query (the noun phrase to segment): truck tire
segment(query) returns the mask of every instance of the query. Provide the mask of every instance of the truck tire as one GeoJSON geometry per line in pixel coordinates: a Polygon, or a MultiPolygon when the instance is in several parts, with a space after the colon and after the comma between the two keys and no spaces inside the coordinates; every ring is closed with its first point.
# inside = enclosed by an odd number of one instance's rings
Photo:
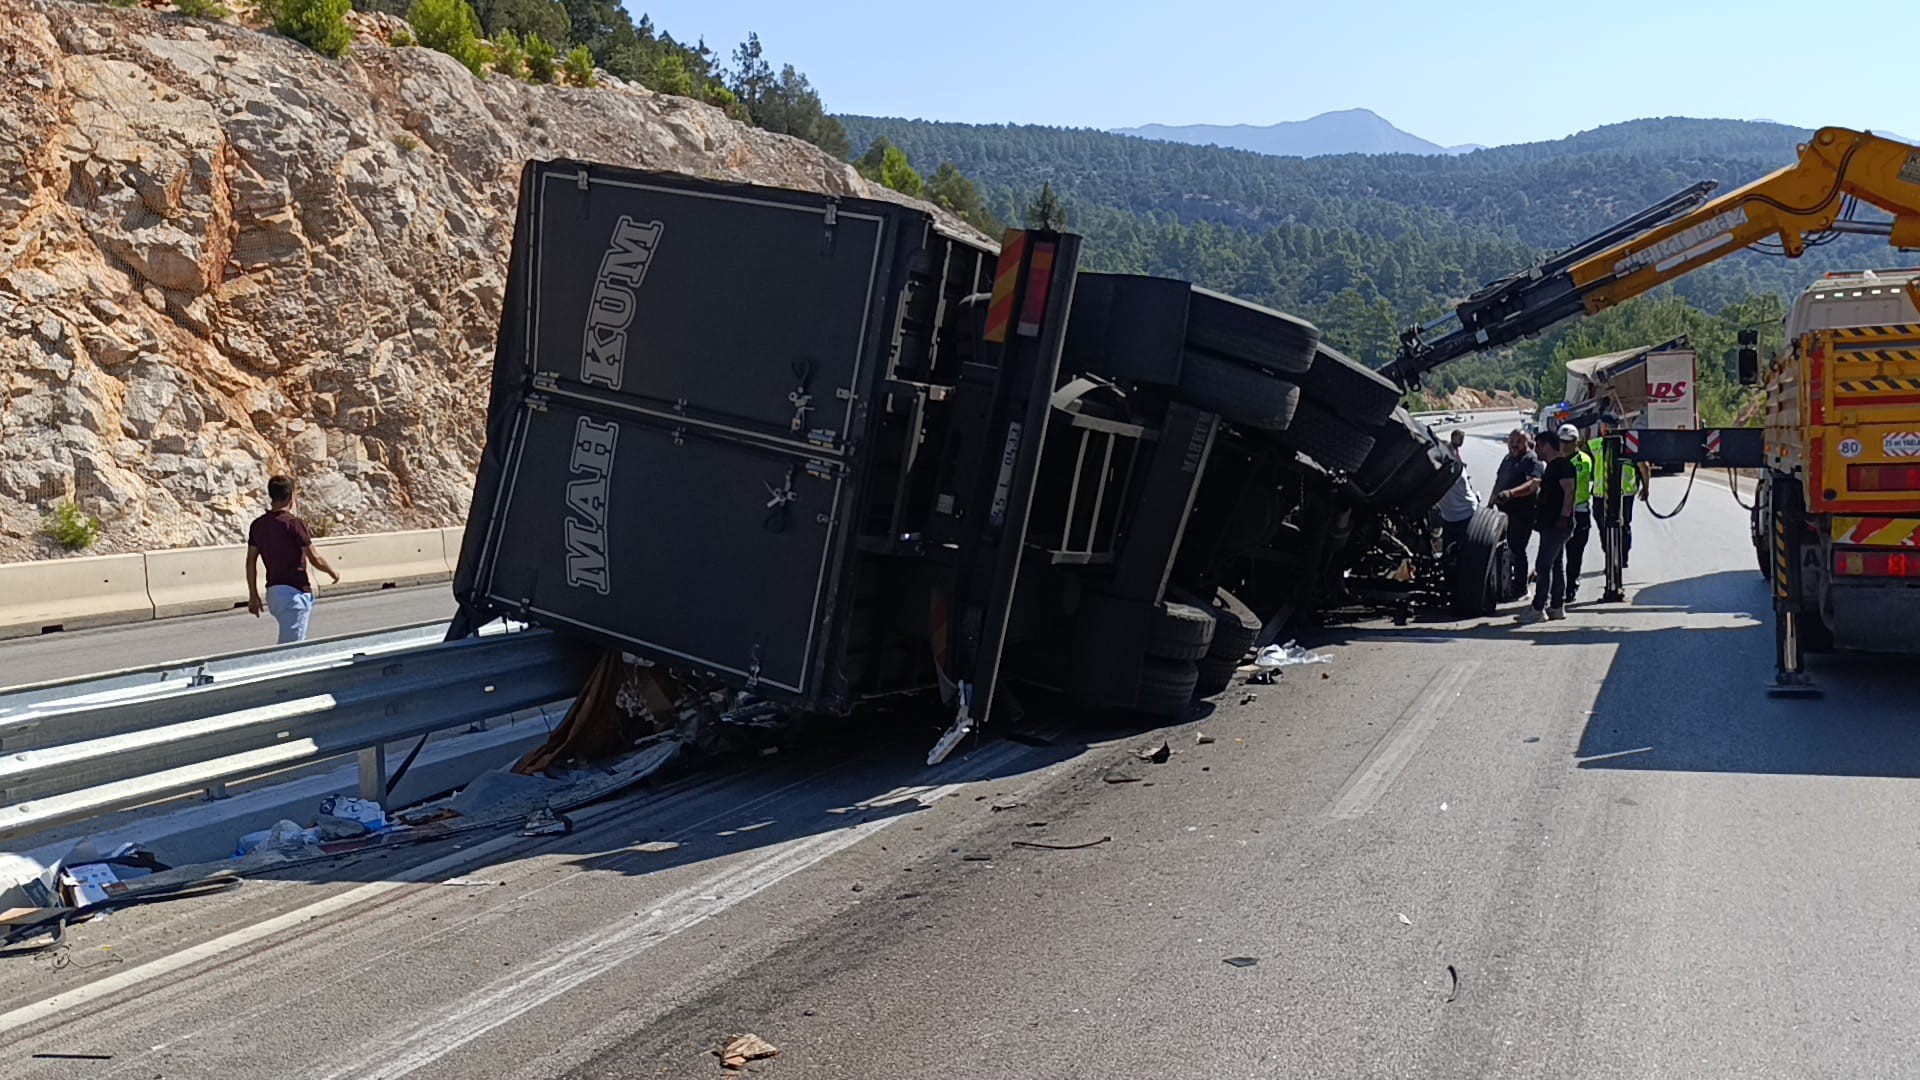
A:
{"type": "Polygon", "coordinates": [[[1293,373],[1306,372],[1314,361],[1320,336],[1317,328],[1304,320],[1195,286],[1189,304],[1186,341],[1192,346],[1274,371],[1293,373]]]}
{"type": "Polygon", "coordinates": [[[1364,428],[1388,420],[1404,395],[1397,385],[1322,342],[1313,358],[1312,365],[1297,379],[1307,400],[1332,411],[1364,428]]]}
{"type": "Polygon", "coordinates": [[[1176,715],[1185,711],[1194,698],[1199,677],[1198,668],[1192,661],[1174,661],[1149,657],[1143,659],[1139,669],[1134,708],[1141,712],[1159,715],[1176,715]]]}
{"type": "Polygon", "coordinates": [[[1245,614],[1228,607],[1218,607],[1213,610],[1216,621],[1215,634],[1208,653],[1209,658],[1227,662],[1234,667],[1243,662],[1258,640],[1261,623],[1249,613],[1245,614]]]}
{"type": "Polygon", "coordinates": [[[1232,686],[1239,666],[1238,662],[1211,655],[1197,662],[1197,676],[1195,698],[1211,698],[1223,692],[1232,686]]]}
{"type": "Polygon", "coordinates": [[[1353,473],[1363,466],[1375,443],[1374,437],[1313,399],[1299,401],[1289,425],[1276,441],[1303,452],[1329,471],[1353,473]]]}
{"type": "Polygon", "coordinates": [[[1466,618],[1493,614],[1505,589],[1503,583],[1512,581],[1512,553],[1506,542],[1507,516],[1497,510],[1482,508],[1476,512],[1455,552],[1450,583],[1450,605],[1453,613],[1466,618]]]}
{"type": "Polygon", "coordinates": [[[1203,608],[1187,604],[1169,602],[1156,609],[1147,649],[1149,656],[1172,660],[1196,660],[1207,655],[1216,633],[1216,620],[1212,613],[1203,608]]]}
{"type": "Polygon", "coordinates": [[[1250,366],[1189,349],[1183,358],[1181,376],[1175,395],[1183,402],[1216,414],[1228,422],[1266,431],[1285,431],[1294,417],[1300,394],[1298,386],[1250,366]]]}
{"type": "MultiPolygon", "coordinates": [[[[1224,589],[1218,589],[1211,600],[1203,600],[1197,594],[1172,586],[1167,592],[1170,599],[1209,613],[1215,622],[1212,639],[1206,656],[1211,659],[1227,661],[1236,666],[1243,661],[1256,645],[1262,621],[1253,610],[1224,589]]],[[[1206,664],[1202,664],[1204,681],[1206,664]]]]}

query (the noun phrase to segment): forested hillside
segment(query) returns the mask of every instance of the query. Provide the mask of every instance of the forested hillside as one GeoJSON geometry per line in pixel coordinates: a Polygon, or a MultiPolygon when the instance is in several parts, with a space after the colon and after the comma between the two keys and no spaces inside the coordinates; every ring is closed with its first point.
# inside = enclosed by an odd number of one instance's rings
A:
{"type": "MultiPolygon", "coordinates": [[[[1438,313],[1475,286],[1525,266],[1536,254],[1567,245],[1699,179],[1720,180],[1725,190],[1791,163],[1806,131],[1772,123],[1668,118],[1615,124],[1555,141],[1495,148],[1458,156],[1348,155],[1300,159],[1145,140],[1091,130],[941,123],[841,116],[856,148],[885,136],[921,169],[948,162],[976,183],[989,210],[1018,221],[1045,184],[1059,194],[1072,227],[1090,237],[1088,259],[1094,267],[1180,276],[1314,317],[1337,343],[1377,364],[1390,355],[1400,328],[1438,313]]],[[[1814,250],[1798,262],[1745,252],[1674,285],[1678,303],[1651,298],[1578,332],[1565,328],[1515,351],[1463,361],[1435,375],[1441,388],[1464,384],[1556,396],[1563,378],[1554,360],[1639,343],[1629,335],[1693,330],[1717,341],[1760,310],[1761,296],[1778,305],[1827,269],[1890,265],[1898,256],[1875,239],[1853,237],[1814,250]]],[[[1734,393],[1725,372],[1707,372],[1702,381],[1731,409],[1734,393]]],[[[1703,351],[1703,365],[1731,359],[1703,351]]]]}

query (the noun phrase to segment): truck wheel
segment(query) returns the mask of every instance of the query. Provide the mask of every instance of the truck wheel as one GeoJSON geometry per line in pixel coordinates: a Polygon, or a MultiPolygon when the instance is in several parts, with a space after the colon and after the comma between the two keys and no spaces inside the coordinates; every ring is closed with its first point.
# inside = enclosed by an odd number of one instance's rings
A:
{"type": "Polygon", "coordinates": [[[1233,685],[1239,664],[1238,660],[1229,660],[1211,655],[1197,662],[1197,678],[1195,692],[1196,698],[1210,698],[1223,692],[1233,685]]]}
{"type": "Polygon", "coordinates": [[[1256,644],[1261,626],[1260,621],[1249,612],[1245,614],[1228,607],[1218,607],[1213,610],[1217,622],[1213,641],[1208,652],[1209,658],[1227,662],[1235,667],[1243,661],[1256,644]]]}
{"type": "Polygon", "coordinates": [[[1195,347],[1275,371],[1292,373],[1305,372],[1313,362],[1320,335],[1316,327],[1302,319],[1194,286],[1188,312],[1187,342],[1195,347]]]}
{"type": "Polygon", "coordinates": [[[1196,660],[1207,655],[1216,632],[1216,619],[1204,608],[1181,603],[1166,603],[1156,610],[1147,648],[1148,655],[1171,660],[1196,660]]]}
{"type": "Polygon", "coordinates": [[[1149,657],[1143,659],[1140,666],[1134,707],[1139,711],[1159,715],[1176,715],[1185,711],[1194,698],[1199,676],[1198,669],[1192,661],[1173,661],[1149,657]]]}
{"type": "Polygon", "coordinates": [[[1312,399],[1300,401],[1290,424],[1277,441],[1304,453],[1329,470],[1352,473],[1362,468],[1375,444],[1374,437],[1312,399]]]}
{"type": "Polygon", "coordinates": [[[1455,552],[1450,585],[1451,607],[1456,616],[1472,617],[1492,614],[1504,590],[1504,583],[1512,579],[1512,553],[1506,542],[1507,517],[1497,510],[1482,508],[1476,512],[1455,552]]]}
{"type": "Polygon", "coordinates": [[[1403,392],[1395,384],[1322,342],[1314,356],[1312,365],[1297,379],[1307,399],[1364,427],[1387,420],[1399,404],[1403,392]]]}
{"type": "Polygon", "coordinates": [[[1300,395],[1299,387],[1252,367],[1189,349],[1183,358],[1181,375],[1176,395],[1181,401],[1218,415],[1229,422],[1267,431],[1284,431],[1293,419],[1300,395]]]}
{"type": "MultiPolygon", "coordinates": [[[[1252,609],[1224,589],[1217,590],[1211,601],[1201,599],[1198,595],[1177,587],[1168,589],[1169,598],[1209,613],[1215,622],[1212,639],[1206,657],[1227,662],[1237,666],[1255,646],[1262,622],[1252,609]]],[[[1206,665],[1202,663],[1202,677],[1205,682],[1206,665]]]]}

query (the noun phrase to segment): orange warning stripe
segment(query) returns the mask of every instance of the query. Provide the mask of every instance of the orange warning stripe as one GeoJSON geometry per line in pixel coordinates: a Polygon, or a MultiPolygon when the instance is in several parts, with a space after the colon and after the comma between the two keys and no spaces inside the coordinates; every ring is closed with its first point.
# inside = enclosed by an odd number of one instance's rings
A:
{"type": "Polygon", "coordinates": [[[1026,337],[1036,337],[1039,333],[1048,297],[1048,284],[1051,280],[1056,244],[1049,242],[1035,243],[1030,268],[1030,284],[1025,297],[1016,333],[1026,337]]]}
{"type": "Polygon", "coordinates": [[[1867,546],[1912,548],[1920,547],[1920,519],[1910,518],[1836,516],[1831,519],[1831,535],[1834,542],[1867,546]]]}
{"type": "Polygon", "coordinates": [[[985,340],[994,343],[1005,343],[1011,327],[1014,313],[1014,301],[1027,242],[1027,234],[1024,230],[1008,229],[1004,235],[988,311],[985,340]]]}
{"type": "Polygon", "coordinates": [[[1834,330],[1835,341],[1843,341],[1856,338],[1865,339],[1888,339],[1911,338],[1920,339],[1920,324],[1888,324],[1887,325],[1841,328],[1834,330]]]}

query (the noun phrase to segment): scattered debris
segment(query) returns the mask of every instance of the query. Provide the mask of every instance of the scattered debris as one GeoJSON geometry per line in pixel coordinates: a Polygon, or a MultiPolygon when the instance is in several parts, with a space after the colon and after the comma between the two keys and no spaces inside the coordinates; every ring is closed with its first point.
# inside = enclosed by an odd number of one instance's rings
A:
{"type": "Polygon", "coordinates": [[[1225,958],[1224,962],[1229,965],[1239,968],[1244,968],[1254,966],[1259,962],[1259,958],[1244,956],[1233,957],[1225,958]]]}
{"type": "Polygon", "coordinates": [[[963,856],[963,861],[982,862],[993,861],[993,855],[986,853],[970,853],[963,856]]]}
{"type": "Polygon", "coordinates": [[[1239,704],[1243,706],[1257,702],[1257,694],[1253,692],[1246,692],[1240,700],[1239,704]]]}
{"type": "Polygon", "coordinates": [[[461,876],[447,879],[442,882],[443,886],[466,887],[495,887],[505,885],[503,881],[473,878],[461,876]]]}
{"type": "Polygon", "coordinates": [[[1529,737],[1523,740],[1524,743],[1536,743],[1540,741],[1539,737],[1529,737]]]}
{"type": "Polygon", "coordinates": [[[239,838],[236,856],[244,856],[257,850],[293,848],[320,844],[320,838],[314,830],[304,829],[290,819],[282,819],[268,829],[246,834],[239,838]]]}
{"type": "Polygon", "coordinates": [[[570,817],[542,808],[530,815],[520,832],[521,836],[568,835],[573,832],[574,825],[570,817]]]}
{"type": "Polygon", "coordinates": [[[1453,965],[1447,965],[1446,969],[1450,980],[1450,990],[1444,1002],[1450,1003],[1456,1000],[1458,995],[1459,981],[1458,973],[1453,965]]]}
{"type": "Polygon", "coordinates": [[[1282,667],[1302,665],[1331,663],[1331,656],[1312,652],[1298,645],[1297,640],[1291,640],[1281,645],[1269,645],[1258,653],[1254,664],[1258,667],[1282,667]]]}
{"type": "Polygon", "coordinates": [[[1142,761],[1157,764],[1167,763],[1171,756],[1171,749],[1169,744],[1163,741],[1156,749],[1135,751],[1135,757],[1142,761]]]}
{"type": "Polygon", "coordinates": [[[742,1069],[751,1061],[774,1057],[780,1054],[778,1048],[754,1034],[744,1034],[731,1037],[713,1052],[724,1069],[736,1071],[742,1069]]]}
{"type": "Polygon", "coordinates": [[[1396,913],[1397,916],[1400,922],[1411,927],[1412,923],[1410,919],[1405,913],[1396,913]]]}
{"type": "Polygon", "coordinates": [[[1213,743],[1215,741],[1214,737],[1204,732],[1195,732],[1195,741],[1196,745],[1204,745],[1213,743]]]}
{"type": "Polygon", "coordinates": [[[1112,841],[1112,836],[1104,836],[1096,840],[1075,844],[1057,844],[1042,842],[1034,842],[1018,840],[1012,841],[1012,846],[1038,849],[1063,851],[1070,850],[1078,850],[1095,847],[1112,841]]]}
{"type": "Polygon", "coordinates": [[[1145,778],[1139,776],[1114,772],[1109,772],[1103,776],[1103,782],[1110,784],[1120,784],[1140,782],[1145,778]]]}
{"type": "Polygon", "coordinates": [[[1021,800],[1002,804],[991,804],[989,809],[993,812],[1000,812],[1025,807],[1027,804],[1021,800]]]}
{"type": "Polygon", "coordinates": [[[639,853],[662,853],[678,849],[683,845],[679,842],[671,841],[647,841],[630,846],[629,850],[639,853]]]}
{"type": "Polygon", "coordinates": [[[379,831],[387,826],[387,815],[380,803],[355,797],[335,795],[322,800],[318,810],[321,819],[335,818],[360,824],[368,831],[379,831]]]}
{"type": "Polygon", "coordinates": [[[113,1060],[114,1054],[87,1053],[40,1052],[30,1056],[34,1059],[53,1060],[113,1060]]]}

